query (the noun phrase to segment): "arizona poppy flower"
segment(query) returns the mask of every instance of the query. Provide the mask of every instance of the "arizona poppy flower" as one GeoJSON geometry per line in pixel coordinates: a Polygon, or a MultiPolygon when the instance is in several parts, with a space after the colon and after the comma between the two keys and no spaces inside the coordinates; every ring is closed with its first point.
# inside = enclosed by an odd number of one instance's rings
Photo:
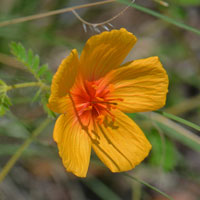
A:
{"type": "Polygon", "coordinates": [[[151,145],[140,128],[136,125],[137,124],[122,112],[131,113],[151,111],[163,107],[166,101],[166,94],[168,90],[168,77],[157,56],[133,61],[120,65],[136,42],[136,37],[132,34],[123,28],[118,30],[107,31],[91,37],[87,42],[83,50],[79,59],[78,54],[76,49],[72,50],[69,56],[65,58],[62,62],[53,78],[48,106],[53,111],[61,114],[57,120],[54,128],[53,137],[58,146],[60,156],[67,171],[71,172],[80,177],[85,177],[87,173],[91,154],[91,147],[103,163],[113,172],[118,172],[130,170],[143,161],[151,149],[151,145]]]}

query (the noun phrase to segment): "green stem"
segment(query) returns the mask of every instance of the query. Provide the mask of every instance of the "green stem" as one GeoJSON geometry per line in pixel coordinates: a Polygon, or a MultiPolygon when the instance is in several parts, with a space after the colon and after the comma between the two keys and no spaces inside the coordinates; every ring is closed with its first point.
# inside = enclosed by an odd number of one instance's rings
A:
{"type": "Polygon", "coordinates": [[[43,131],[46,126],[50,123],[51,119],[47,118],[42,124],[41,122],[41,125],[36,129],[35,130],[30,137],[25,140],[25,141],[12,157],[10,159],[3,168],[0,173],[0,183],[1,183],[12,168],[25,150],[38,135],[43,131]]]}
{"type": "Polygon", "coordinates": [[[8,91],[14,89],[28,87],[40,87],[44,89],[46,89],[50,87],[45,84],[41,82],[28,82],[26,83],[21,83],[13,85],[10,85],[6,87],[6,91],[8,91]]]}
{"type": "Polygon", "coordinates": [[[189,130],[177,123],[166,117],[162,116],[162,115],[155,112],[150,112],[148,113],[140,113],[139,115],[143,116],[147,119],[155,121],[155,122],[164,132],[164,133],[173,138],[186,145],[194,150],[198,152],[200,152],[200,136],[196,135],[196,134],[189,130]]]}
{"type": "Polygon", "coordinates": [[[127,5],[129,5],[134,8],[138,10],[153,16],[161,19],[178,27],[197,34],[200,35],[200,30],[199,30],[195,28],[185,24],[177,21],[167,16],[161,14],[157,12],[150,9],[144,7],[137,4],[134,4],[136,3],[130,5],[130,2],[126,0],[117,0],[117,1],[127,5]]]}
{"type": "Polygon", "coordinates": [[[140,180],[137,178],[133,176],[128,174],[129,173],[123,173],[123,175],[128,177],[129,178],[137,182],[146,186],[159,193],[165,197],[170,200],[172,200],[174,199],[165,193],[161,191],[155,187],[149,184],[144,181],[140,180]]]}
{"type": "Polygon", "coordinates": [[[185,125],[197,130],[198,131],[200,131],[200,126],[184,119],[169,113],[156,111],[158,113],[168,118],[178,122],[185,125]]]}

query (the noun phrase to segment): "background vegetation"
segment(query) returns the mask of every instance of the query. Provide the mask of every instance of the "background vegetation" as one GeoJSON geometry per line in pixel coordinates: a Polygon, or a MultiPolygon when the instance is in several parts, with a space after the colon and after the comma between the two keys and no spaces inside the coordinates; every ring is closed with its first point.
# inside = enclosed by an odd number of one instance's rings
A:
{"type": "MultiPolygon", "coordinates": [[[[65,0],[1,0],[0,13],[0,157],[0,200],[91,200],[97,199],[112,200],[118,199],[129,200],[163,200],[168,198],[146,185],[149,183],[170,196],[173,200],[200,200],[200,161],[199,157],[200,147],[200,32],[200,0],[169,0],[165,2],[158,0],[139,0],[117,18],[111,22],[114,28],[124,27],[137,36],[139,40],[127,58],[129,60],[157,55],[159,56],[169,76],[170,82],[168,97],[166,106],[158,112],[134,114],[129,114],[141,127],[151,142],[153,146],[150,156],[140,165],[128,173],[113,174],[99,162],[97,158],[93,155],[87,179],[80,179],[65,171],[57,152],[56,144],[52,141],[52,133],[56,115],[46,108],[49,92],[48,85],[61,60],[68,55],[72,48],[77,48],[80,52],[86,40],[99,31],[103,31],[103,25],[96,29],[92,26],[87,26],[87,32],[83,28],[82,23],[70,12],[30,21],[1,27],[2,22],[8,20],[58,9],[94,2],[90,0],[79,1],[65,0]]],[[[120,13],[122,8],[126,7],[127,1],[122,0],[108,4],[76,10],[85,20],[96,23],[104,21],[120,13]]],[[[111,25],[105,24],[107,28],[112,29],[111,25]]]]}

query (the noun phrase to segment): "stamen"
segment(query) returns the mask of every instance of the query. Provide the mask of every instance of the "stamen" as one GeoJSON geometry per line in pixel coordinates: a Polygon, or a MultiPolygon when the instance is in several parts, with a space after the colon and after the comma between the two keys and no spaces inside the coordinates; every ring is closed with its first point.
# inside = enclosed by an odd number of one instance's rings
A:
{"type": "Polygon", "coordinates": [[[85,111],[92,110],[93,106],[88,106],[88,107],[83,110],[85,111]]]}
{"type": "Polygon", "coordinates": [[[114,86],[115,85],[111,84],[109,86],[109,91],[112,92],[114,91],[114,86]]]}
{"type": "Polygon", "coordinates": [[[101,103],[106,104],[117,105],[117,103],[113,102],[99,101],[93,101],[90,103],[96,103],[103,104],[101,103]]]}
{"type": "Polygon", "coordinates": [[[90,85],[96,90],[98,88],[96,84],[92,84],[94,85],[90,85]]]}
{"type": "Polygon", "coordinates": [[[99,115],[97,118],[98,123],[101,125],[103,122],[105,118],[105,116],[103,115],[99,115]]]}
{"type": "Polygon", "coordinates": [[[89,105],[89,103],[85,103],[85,104],[80,105],[82,106],[77,105],[76,108],[76,109],[80,107],[83,107],[79,110],[77,110],[78,115],[80,116],[85,110],[85,108],[86,110],[89,105]]]}
{"type": "Polygon", "coordinates": [[[116,109],[118,107],[114,105],[111,105],[112,110],[113,109],[116,109]]]}
{"type": "Polygon", "coordinates": [[[108,101],[123,101],[123,98],[114,98],[112,99],[105,99],[108,101]]]}
{"type": "Polygon", "coordinates": [[[98,99],[100,101],[104,101],[104,99],[100,97],[96,97],[96,99],[98,99]]]}
{"type": "MultiPolygon", "coordinates": [[[[112,93],[115,89],[113,84],[106,85],[106,83],[102,83],[101,81],[85,81],[83,85],[83,89],[79,89],[79,90],[75,88],[75,92],[70,94],[69,95],[69,96],[72,101],[75,112],[77,116],[77,118],[81,125],[84,129],[87,129],[85,122],[86,121],[91,118],[100,124],[102,124],[107,116],[112,119],[113,123],[115,121],[115,117],[112,113],[112,109],[116,109],[119,102],[124,100],[121,98],[116,98],[112,97],[112,93]],[[82,122],[83,120],[84,124],[82,122]],[[72,98],[75,97],[74,99],[72,98]]],[[[88,126],[89,128],[89,123],[88,126]]]]}

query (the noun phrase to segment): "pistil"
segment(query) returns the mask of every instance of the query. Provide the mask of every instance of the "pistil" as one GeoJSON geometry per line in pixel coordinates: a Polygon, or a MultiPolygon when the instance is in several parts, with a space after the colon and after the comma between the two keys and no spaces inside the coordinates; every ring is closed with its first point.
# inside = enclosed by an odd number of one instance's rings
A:
{"type": "Polygon", "coordinates": [[[116,109],[119,101],[123,101],[123,99],[119,98],[111,98],[111,94],[114,90],[114,86],[110,84],[106,86],[103,82],[99,81],[95,81],[91,82],[87,81],[86,82],[79,86],[80,82],[78,83],[77,84],[74,90],[72,89],[71,95],[72,94],[77,112],[77,116],[84,125],[88,124],[91,121],[96,121],[101,124],[104,120],[106,116],[109,116],[114,122],[115,118],[115,117],[112,113],[112,109],[116,109]]]}

